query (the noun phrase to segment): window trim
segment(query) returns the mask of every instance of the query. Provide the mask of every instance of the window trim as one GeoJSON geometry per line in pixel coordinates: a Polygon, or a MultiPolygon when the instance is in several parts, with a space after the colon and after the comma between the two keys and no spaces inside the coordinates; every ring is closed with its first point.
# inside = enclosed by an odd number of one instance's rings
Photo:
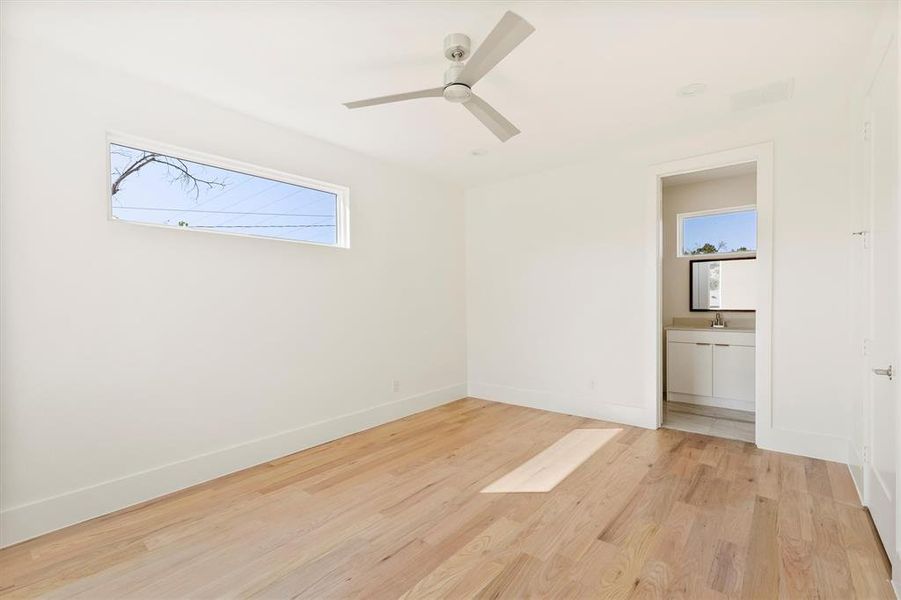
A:
{"type": "MultiPolygon", "coordinates": [[[[684,254],[683,235],[683,225],[685,218],[695,218],[693,217],[727,214],[752,210],[757,213],[757,204],[750,204],[738,206],[681,213],[677,213],[676,218],[676,226],[677,230],[676,235],[676,257],[681,258],[696,257],[701,255],[684,254]]],[[[756,255],[756,247],[755,250],[736,252],[719,252],[712,254],[706,254],[702,256],[730,256],[739,258],[752,256],[756,255]]]]}
{"type": "Polygon", "coordinates": [[[105,143],[106,174],[105,193],[107,216],[108,221],[127,224],[229,236],[250,238],[334,248],[350,248],[350,191],[348,187],[322,181],[219,156],[117,132],[107,132],[105,143]],[[112,175],[111,170],[110,144],[116,144],[153,152],[232,171],[333,194],[336,196],[336,243],[329,243],[262,236],[256,234],[197,229],[154,223],[147,223],[114,218],[110,183],[112,175]]]}

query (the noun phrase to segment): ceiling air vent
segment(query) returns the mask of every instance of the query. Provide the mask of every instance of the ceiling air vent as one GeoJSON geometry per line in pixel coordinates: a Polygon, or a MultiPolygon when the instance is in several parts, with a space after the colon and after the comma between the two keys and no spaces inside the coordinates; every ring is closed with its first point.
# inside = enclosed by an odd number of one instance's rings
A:
{"type": "Polygon", "coordinates": [[[758,107],[764,105],[789,100],[793,96],[794,86],[794,79],[791,78],[774,82],[769,84],[735,93],[731,97],[732,110],[736,112],[758,107]]]}

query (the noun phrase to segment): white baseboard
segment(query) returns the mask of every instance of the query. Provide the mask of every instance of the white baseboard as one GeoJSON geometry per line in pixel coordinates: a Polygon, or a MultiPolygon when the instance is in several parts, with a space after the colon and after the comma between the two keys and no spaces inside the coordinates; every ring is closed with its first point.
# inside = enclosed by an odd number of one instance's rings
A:
{"type": "Polygon", "coordinates": [[[469,396],[482,399],[560,413],[653,429],[657,429],[656,414],[656,407],[645,408],[606,402],[592,402],[590,408],[586,408],[584,398],[579,402],[574,402],[575,398],[566,395],[544,390],[531,390],[480,382],[469,382],[469,396]]]}
{"type": "Polygon", "coordinates": [[[762,428],[758,426],[756,445],[760,448],[790,454],[848,464],[849,460],[849,443],[847,439],[828,435],[799,431],[774,428],[762,428]]]}
{"type": "Polygon", "coordinates": [[[465,397],[466,384],[452,386],[385,403],[360,411],[339,416],[147,470],[23,505],[13,507],[0,511],[0,548],[170,493],[323,443],[465,397]]]}
{"type": "Polygon", "coordinates": [[[849,442],[849,452],[848,467],[860,501],[862,505],[866,505],[864,500],[863,473],[863,457],[855,444],[849,442]]]}

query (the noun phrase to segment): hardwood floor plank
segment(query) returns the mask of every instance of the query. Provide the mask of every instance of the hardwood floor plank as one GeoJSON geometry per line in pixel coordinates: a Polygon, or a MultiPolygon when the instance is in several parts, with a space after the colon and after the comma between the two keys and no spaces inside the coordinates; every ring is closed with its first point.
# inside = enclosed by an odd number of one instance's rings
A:
{"type": "Polygon", "coordinates": [[[620,549],[610,565],[601,570],[600,575],[592,586],[601,597],[613,599],[620,598],[628,598],[639,586],[641,582],[640,573],[660,531],[660,526],[652,522],[645,522],[635,527],[631,528],[627,536],[620,545],[620,549]]]}
{"type": "Polygon", "coordinates": [[[422,598],[432,598],[446,595],[471,571],[489,556],[505,546],[521,529],[523,525],[502,517],[474,536],[472,540],[453,554],[404,593],[401,597],[405,599],[422,598]]]}
{"type": "Polygon", "coordinates": [[[827,468],[827,463],[824,461],[820,461],[812,459],[805,460],[805,472],[807,483],[807,488],[810,493],[832,498],[833,496],[832,488],[827,468]]]}
{"type": "Polygon", "coordinates": [[[812,590],[816,590],[816,577],[813,567],[813,541],[780,536],[779,541],[780,552],[779,563],[779,598],[797,598],[808,597],[813,594],[812,590]]]}
{"type": "Polygon", "coordinates": [[[833,495],[835,500],[851,505],[859,505],[860,499],[857,490],[851,477],[847,466],[839,463],[831,462],[826,463],[828,477],[833,495]]]}
{"type": "Polygon", "coordinates": [[[663,598],[673,595],[672,583],[682,575],[683,559],[686,546],[694,529],[699,512],[695,507],[680,502],[676,502],[666,519],[641,571],[638,584],[629,598],[663,598]]]}
{"type": "Polygon", "coordinates": [[[777,543],[777,502],[767,497],[757,496],[752,523],[751,537],[748,548],[741,596],[742,600],[752,600],[777,597],[779,586],[779,549],[777,543]]]}
{"type": "Polygon", "coordinates": [[[524,579],[523,573],[540,568],[540,561],[524,553],[520,553],[507,563],[501,571],[474,597],[478,600],[495,600],[499,598],[522,598],[522,595],[517,595],[520,581],[524,579]]]}
{"type": "Polygon", "coordinates": [[[853,587],[858,596],[862,598],[891,598],[893,593],[889,582],[891,575],[891,565],[886,563],[881,545],[873,536],[868,514],[864,508],[851,505],[849,496],[844,496],[844,501],[836,503],[835,507],[840,534],[847,559],[853,587]]]}
{"type": "Polygon", "coordinates": [[[817,589],[822,597],[845,598],[854,597],[854,589],[850,571],[850,566],[845,548],[835,502],[831,499],[817,494],[812,494],[810,503],[814,526],[814,549],[813,564],[817,579],[817,589]]]}
{"type": "Polygon", "coordinates": [[[708,587],[731,597],[736,595],[741,589],[744,569],[741,554],[741,548],[732,542],[720,540],[716,546],[713,564],[709,573],[707,583],[708,587]]]}

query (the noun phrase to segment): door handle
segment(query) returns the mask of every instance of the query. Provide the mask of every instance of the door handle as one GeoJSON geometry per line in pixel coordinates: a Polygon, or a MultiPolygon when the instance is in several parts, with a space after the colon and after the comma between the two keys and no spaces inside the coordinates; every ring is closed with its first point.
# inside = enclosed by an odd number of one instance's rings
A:
{"type": "Polygon", "coordinates": [[[892,365],[890,365],[885,369],[880,369],[876,368],[871,370],[877,375],[884,376],[888,377],[890,381],[893,380],[894,373],[892,365]]]}

